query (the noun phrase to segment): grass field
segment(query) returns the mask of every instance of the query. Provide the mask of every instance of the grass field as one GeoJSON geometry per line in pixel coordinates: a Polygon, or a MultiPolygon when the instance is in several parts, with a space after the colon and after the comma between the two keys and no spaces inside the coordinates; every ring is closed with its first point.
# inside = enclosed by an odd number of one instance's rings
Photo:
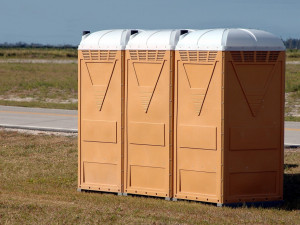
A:
{"type": "Polygon", "coordinates": [[[77,184],[77,137],[69,137],[45,135],[32,135],[0,130],[0,224],[134,224],[266,224],[299,224],[300,218],[300,150],[287,150],[285,154],[285,204],[280,208],[248,208],[244,207],[238,208],[219,208],[212,205],[185,201],[171,202],[156,198],[136,197],[122,197],[111,194],[91,193],[80,193],[76,192],[77,184]]]}
{"type": "Polygon", "coordinates": [[[60,108],[67,109],[77,109],[77,64],[42,64],[20,63],[2,63],[0,67],[0,78],[1,82],[0,89],[0,105],[7,105],[24,106],[33,107],[60,108]]]}

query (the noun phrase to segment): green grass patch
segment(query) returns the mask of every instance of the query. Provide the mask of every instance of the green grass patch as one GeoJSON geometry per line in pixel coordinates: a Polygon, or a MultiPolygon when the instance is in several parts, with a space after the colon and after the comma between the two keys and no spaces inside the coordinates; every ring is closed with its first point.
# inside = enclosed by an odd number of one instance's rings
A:
{"type": "Polygon", "coordinates": [[[285,116],[285,121],[291,121],[296,122],[300,122],[300,117],[290,116],[285,116]]]}
{"type": "Polygon", "coordinates": [[[286,67],[286,81],[285,86],[286,90],[284,91],[289,92],[294,92],[297,97],[300,97],[300,64],[287,64],[286,67]]]}
{"type": "Polygon", "coordinates": [[[285,85],[286,97],[285,102],[286,100],[285,111],[285,120],[290,121],[295,121],[300,122],[300,70],[300,64],[287,64],[286,67],[286,78],[285,85]]]}
{"type": "Polygon", "coordinates": [[[300,191],[300,150],[288,150],[285,154],[285,177],[284,194],[285,204],[280,208],[249,208],[245,207],[237,208],[219,208],[215,206],[200,203],[184,201],[172,202],[157,198],[135,197],[126,197],[100,193],[77,193],[77,138],[59,136],[22,134],[15,132],[0,131],[0,182],[1,186],[0,193],[0,224],[297,224],[300,220],[300,191]]]}
{"type": "Polygon", "coordinates": [[[0,105],[9,106],[17,106],[24,107],[41,108],[45,108],[60,109],[77,110],[78,108],[78,104],[76,103],[58,103],[48,102],[30,101],[14,101],[0,100],[0,105]]]}
{"type": "Polygon", "coordinates": [[[75,59],[78,57],[77,53],[77,49],[67,48],[68,49],[52,48],[0,48],[0,59],[11,59],[15,58],[22,59],[24,58],[29,59],[75,59]]]}
{"type": "Polygon", "coordinates": [[[286,59],[289,61],[299,61],[300,59],[300,50],[296,49],[287,49],[286,52],[286,59]]]}

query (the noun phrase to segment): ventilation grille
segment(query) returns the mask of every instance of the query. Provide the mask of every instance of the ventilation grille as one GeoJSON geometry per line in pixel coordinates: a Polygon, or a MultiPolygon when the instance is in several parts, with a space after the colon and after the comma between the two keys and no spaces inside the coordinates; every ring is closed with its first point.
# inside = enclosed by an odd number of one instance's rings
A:
{"type": "Polygon", "coordinates": [[[214,62],[216,58],[217,54],[217,52],[215,51],[179,51],[180,56],[182,61],[186,61],[203,62],[214,62]]]}
{"type": "Polygon", "coordinates": [[[278,58],[280,52],[276,51],[269,51],[271,52],[265,51],[232,51],[231,54],[232,60],[235,62],[276,62],[278,58]]]}
{"type": "Polygon", "coordinates": [[[270,52],[269,55],[268,60],[269,58],[269,62],[276,62],[278,58],[279,54],[279,52],[270,52]]]}
{"type": "Polygon", "coordinates": [[[162,61],[164,59],[165,51],[161,50],[131,50],[129,51],[131,60],[149,61],[162,61]]]}
{"type": "Polygon", "coordinates": [[[115,50],[83,50],[82,52],[84,60],[97,60],[106,61],[115,60],[117,51],[115,50]]]}

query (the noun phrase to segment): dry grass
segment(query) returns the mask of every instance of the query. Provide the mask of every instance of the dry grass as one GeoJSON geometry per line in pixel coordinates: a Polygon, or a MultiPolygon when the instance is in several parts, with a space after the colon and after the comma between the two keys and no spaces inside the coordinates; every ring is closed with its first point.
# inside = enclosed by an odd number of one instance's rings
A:
{"type": "Polygon", "coordinates": [[[295,92],[300,98],[300,64],[287,64],[286,67],[286,92],[295,92]]]}
{"type": "Polygon", "coordinates": [[[210,205],[186,201],[170,202],[156,198],[134,197],[122,197],[111,194],[91,193],[80,193],[76,192],[77,184],[77,138],[73,137],[22,134],[14,132],[0,131],[0,224],[201,224],[299,224],[300,218],[299,185],[300,167],[300,151],[291,150],[286,152],[286,184],[285,188],[286,202],[282,208],[271,208],[267,209],[259,208],[220,208],[210,205]]]}
{"type": "Polygon", "coordinates": [[[0,89],[0,98],[1,104],[8,105],[14,105],[35,107],[41,107],[77,109],[77,64],[33,64],[11,63],[2,63],[0,69],[0,78],[1,82],[0,89]]]}
{"type": "Polygon", "coordinates": [[[286,67],[286,80],[285,84],[286,92],[286,99],[285,112],[286,120],[293,121],[299,121],[300,123],[300,64],[287,64],[286,67]]]}

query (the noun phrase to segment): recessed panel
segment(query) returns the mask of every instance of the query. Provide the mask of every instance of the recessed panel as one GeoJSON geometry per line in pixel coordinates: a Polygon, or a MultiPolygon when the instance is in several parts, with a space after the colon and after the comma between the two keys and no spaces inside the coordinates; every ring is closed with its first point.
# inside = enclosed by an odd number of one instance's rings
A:
{"type": "Polygon", "coordinates": [[[234,127],[230,128],[230,149],[232,150],[247,149],[273,149],[277,147],[280,140],[280,134],[279,136],[280,128],[278,127],[234,127]]]}
{"type": "Polygon", "coordinates": [[[179,148],[177,151],[177,156],[179,160],[177,162],[177,167],[180,169],[193,170],[200,171],[217,172],[218,162],[218,152],[216,151],[209,151],[200,149],[184,148],[179,148]]]}
{"type": "Polygon", "coordinates": [[[216,173],[201,171],[181,170],[180,170],[180,184],[179,191],[181,192],[195,194],[211,195],[215,195],[216,193],[216,173]]]}
{"type": "Polygon", "coordinates": [[[152,123],[132,122],[130,124],[129,122],[128,133],[128,140],[130,144],[155,145],[160,146],[164,146],[165,144],[165,124],[156,123],[152,123]]]}
{"type": "Polygon", "coordinates": [[[120,147],[116,144],[109,143],[97,142],[82,141],[81,144],[81,148],[85,150],[81,152],[81,157],[83,161],[95,162],[108,163],[120,163],[121,159],[120,154],[121,156],[121,151],[120,147]]]}
{"type": "Polygon", "coordinates": [[[252,173],[234,173],[230,174],[229,180],[230,182],[230,189],[229,187],[230,196],[243,196],[252,195],[250,196],[256,195],[265,194],[263,195],[274,194],[276,193],[276,172],[254,172],[252,173]]]}
{"type": "Polygon", "coordinates": [[[273,150],[253,150],[255,151],[248,150],[230,151],[228,157],[228,161],[231,162],[227,166],[231,172],[245,172],[266,171],[275,171],[278,169],[279,159],[279,151],[280,150],[277,149],[273,150]]]}
{"type": "Polygon", "coordinates": [[[109,121],[89,120],[83,120],[82,123],[81,133],[83,142],[84,141],[95,141],[111,143],[117,143],[117,122],[115,121],[109,121]]]}
{"type": "Polygon", "coordinates": [[[166,169],[157,167],[139,166],[131,166],[130,169],[130,186],[134,188],[138,188],[157,189],[164,189],[166,185],[167,183],[168,185],[168,177],[165,177],[165,170],[166,169]]]}
{"type": "Polygon", "coordinates": [[[178,131],[178,138],[179,146],[182,148],[195,148],[212,150],[216,150],[217,146],[217,139],[216,135],[217,133],[217,129],[218,128],[214,127],[194,126],[180,125],[178,131]]]}
{"type": "Polygon", "coordinates": [[[118,180],[120,172],[116,164],[103,163],[89,162],[83,162],[83,183],[89,184],[104,185],[116,185],[118,182],[119,184],[118,180]]]}

